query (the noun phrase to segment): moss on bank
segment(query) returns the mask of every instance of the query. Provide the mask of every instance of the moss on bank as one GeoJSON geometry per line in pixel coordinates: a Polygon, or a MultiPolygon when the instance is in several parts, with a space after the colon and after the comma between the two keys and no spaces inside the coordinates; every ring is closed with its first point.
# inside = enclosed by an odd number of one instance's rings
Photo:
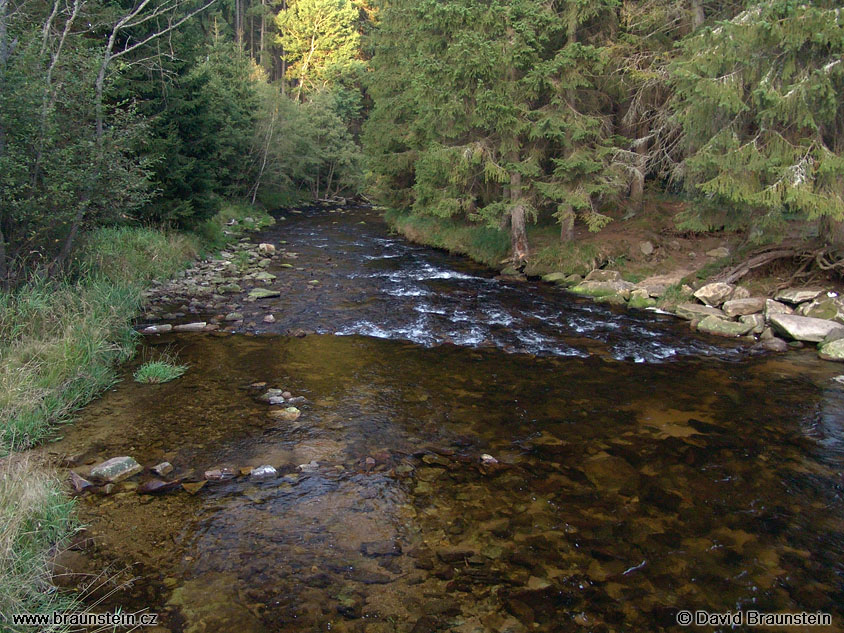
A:
{"type": "Polygon", "coordinates": [[[50,551],[70,527],[72,505],[52,471],[21,451],[48,439],[58,425],[70,421],[71,414],[116,381],[116,365],[133,357],[138,339],[131,325],[142,305],[143,290],[152,279],[171,277],[204,251],[215,249],[240,236],[244,230],[261,227],[273,222],[270,216],[250,206],[230,205],[191,234],[136,227],[103,228],[88,234],[67,277],[60,279],[37,278],[12,293],[0,293],[0,630],[16,631],[7,617],[16,612],[47,613],[69,606],[73,599],[60,596],[50,584],[49,567],[50,551]]]}

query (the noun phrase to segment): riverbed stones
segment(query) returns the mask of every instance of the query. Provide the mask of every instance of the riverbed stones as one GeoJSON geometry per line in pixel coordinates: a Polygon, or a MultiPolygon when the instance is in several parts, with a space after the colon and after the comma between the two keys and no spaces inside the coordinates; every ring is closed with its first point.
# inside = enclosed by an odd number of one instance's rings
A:
{"type": "Polygon", "coordinates": [[[225,467],[208,470],[204,472],[204,478],[209,481],[222,481],[234,478],[236,474],[232,468],[225,467]]]}
{"type": "Polygon", "coordinates": [[[770,323],[775,331],[797,341],[820,342],[833,331],[839,329],[844,329],[842,324],[832,321],[795,315],[776,314],[771,316],[770,323]]]}
{"type": "Polygon", "coordinates": [[[168,461],[164,461],[152,467],[151,470],[154,473],[162,477],[167,475],[173,472],[174,468],[172,464],[168,461]]]}
{"type": "Polygon", "coordinates": [[[229,312],[224,318],[225,321],[228,322],[242,321],[244,319],[244,315],[239,312],[229,312]]]}
{"type": "Polygon", "coordinates": [[[202,331],[206,328],[207,324],[206,322],[194,322],[192,323],[182,324],[174,326],[173,329],[174,332],[198,332],[202,331]]]}
{"type": "Polygon", "coordinates": [[[723,312],[729,317],[733,317],[745,315],[750,315],[756,313],[760,313],[765,307],[766,297],[748,297],[750,298],[731,299],[725,302],[722,307],[723,312]]]}
{"type": "Polygon", "coordinates": [[[276,320],[273,314],[268,314],[263,317],[262,322],[265,323],[270,324],[275,323],[276,320]]]}
{"type": "Polygon", "coordinates": [[[143,471],[143,467],[133,458],[129,456],[122,456],[112,458],[95,466],[90,472],[90,477],[97,480],[109,483],[116,483],[124,480],[143,471]]]}
{"type": "Polygon", "coordinates": [[[779,291],[774,298],[779,301],[794,305],[810,301],[816,298],[825,291],[819,288],[790,288],[779,291]]]}
{"type": "Polygon", "coordinates": [[[274,280],[278,277],[273,274],[266,271],[261,271],[256,273],[251,277],[254,279],[267,282],[274,280]]]}
{"type": "Polygon", "coordinates": [[[364,556],[373,557],[398,556],[402,554],[402,549],[401,545],[398,541],[390,540],[384,540],[382,541],[362,542],[360,550],[364,556]]]}
{"type": "Polygon", "coordinates": [[[716,282],[705,285],[693,293],[695,297],[708,306],[713,307],[717,307],[730,297],[734,289],[734,286],[721,282],[716,282]]]}
{"type": "Polygon", "coordinates": [[[280,291],[266,288],[254,288],[248,292],[248,297],[254,300],[277,297],[281,295],[280,291]]]}
{"type": "Polygon", "coordinates": [[[147,335],[160,334],[169,332],[173,330],[173,326],[170,324],[162,324],[160,325],[154,325],[143,328],[141,331],[142,334],[147,335]]]}
{"type": "Polygon", "coordinates": [[[71,471],[69,475],[69,480],[72,487],[77,494],[80,494],[93,486],[93,484],[73,471],[71,471]]]}
{"type": "Polygon", "coordinates": [[[217,293],[222,294],[231,294],[243,292],[241,286],[235,283],[229,283],[217,286],[217,293]]]}
{"type": "Polygon", "coordinates": [[[702,319],[708,316],[713,316],[725,319],[726,315],[720,309],[693,303],[683,303],[675,306],[674,311],[676,316],[690,321],[698,319],[702,319]]]}
{"type": "Polygon", "coordinates": [[[755,325],[741,322],[729,321],[711,315],[702,319],[698,324],[697,329],[702,332],[722,337],[735,338],[748,334],[755,325]]]}
{"type": "Polygon", "coordinates": [[[137,494],[144,494],[148,495],[155,494],[159,494],[174,490],[182,485],[180,481],[167,481],[159,479],[151,479],[140,485],[136,490],[137,494]]]}
{"type": "Polygon", "coordinates": [[[290,406],[283,409],[278,409],[272,410],[267,414],[273,418],[291,422],[296,420],[301,416],[301,412],[298,408],[290,406]]]}
{"type": "Polygon", "coordinates": [[[250,479],[259,481],[264,480],[268,480],[277,478],[278,474],[277,470],[272,465],[261,465],[251,470],[249,474],[250,479]]]}
{"type": "Polygon", "coordinates": [[[262,243],[258,245],[258,250],[261,254],[268,255],[272,255],[276,253],[276,248],[273,244],[267,243],[262,243]]]}

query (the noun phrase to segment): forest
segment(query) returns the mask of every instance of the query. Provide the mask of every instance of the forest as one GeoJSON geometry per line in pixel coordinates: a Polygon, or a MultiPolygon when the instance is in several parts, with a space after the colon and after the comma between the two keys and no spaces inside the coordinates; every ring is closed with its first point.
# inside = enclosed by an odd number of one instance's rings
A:
{"type": "Polygon", "coordinates": [[[573,240],[575,224],[597,232],[610,221],[607,209],[641,210],[645,191],[666,192],[693,201],[677,221],[683,231],[742,230],[756,243],[781,239],[796,222],[818,222],[827,243],[841,245],[844,210],[843,12],[836,2],[658,0],[627,2],[616,0],[469,2],[333,0],[132,2],[1,0],[0,27],[0,280],[11,287],[34,270],[62,270],[82,233],[102,225],[144,224],[196,229],[228,200],[275,208],[291,201],[363,193],[387,207],[506,230],[516,262],[530,255],[524,227],[533,223],[558,223],[562,242],[573,240]]]}

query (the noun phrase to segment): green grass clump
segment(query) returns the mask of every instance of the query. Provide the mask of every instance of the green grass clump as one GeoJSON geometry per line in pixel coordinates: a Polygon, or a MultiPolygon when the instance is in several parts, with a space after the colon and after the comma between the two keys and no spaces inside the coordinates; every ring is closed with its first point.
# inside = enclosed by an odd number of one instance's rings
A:
{"type": "Polygon", "coordinates": [[[275,219],[265,211],[259,208],[240,203],[229,203],[224,205],[217,214],[196,226],[193,231],[200,241],[205,250],[218,250],[247,231],[262,229],[275,223],[275,219]],[[233,220],[236,224],[230,224],[233,220]]]}
{"type": "Polygon", "coordinates": [[[158,384],[171,381],[183,375],[188,369],[188,365],[178,365],[166,359],[162,360],[149,361],[140,366],[133,376],[136,382],[148,384],[158,384]]]}

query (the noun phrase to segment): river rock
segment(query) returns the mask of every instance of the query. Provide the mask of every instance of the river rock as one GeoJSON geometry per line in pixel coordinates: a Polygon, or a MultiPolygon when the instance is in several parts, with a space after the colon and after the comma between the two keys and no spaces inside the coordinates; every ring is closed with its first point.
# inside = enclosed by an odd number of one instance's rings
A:
{"type": "Polygon", "coordinates": [[[251,470],[249,474],[251,480],[264,480],[275,479],[278,475],[277,469],[270,465],[262,465],[251,470]]]}
{"type": "Polygon", "coordinates": [[[815,299],[825,291],[818,288],[790,288],[782,290],[775,295],[776,300],[795,305],[815,299]]]}
{"type": "Polygon", "coordinates": [[[588,282],[617,282],[622,281],[621,273],[617,271],[609,270],[595,269],[588,273],[584,280],[588,282]]]}
{"type": "Polygon", "coordinates": [[[557,283],[561,282],[565,280],[568,274],[561,272],[554,272],[542,276],[542,281],[549,283],[557,283]]]}
{"type": "Polygon", "coordinates": [[[312,460],[310,462],[303,464],[297,465],[297,470],[304,473],[313,472],[317,471],[319,467],[318,461],[312,460]]]}
{"type": "Polygon", "coordinates": [[[182,324],[174,326],[173,329],[174,332],[196,332],[203,331],[208,324],[205,322],[194,322],[192,323],[182,324]]]}
{"type": "Polygon", "coordinates": [[[756,346],[767,351],[780,353],[788,351],[789,347],[785,341],[776,337],[772,337],[768,338],[762,338],[756,346]]]}
{"type": "Polygon", "coordinates": [[[381,541],[365,542],[361,544],[360,552],[364,555],[370,557],[397,556],[402,554],[402,549],[401,544],[397,541],[385,540],[381,541]]]}
{"type": "Polygon", "coordinates": [[[239,312],[232,312],[227,314],[224,318],[225,321],[230,322],[240,321],[244,319],[244,315],[239,312]]]}
{"type": "Polygon", "coordinates": [[[744,335],[750,332],[754,328],[753,324],[729,321],[710,315],[701,320],[696,328],[702,332],[723,337],[736,338],[744,335]]]}
{"type": "Polygon", "coordinates": [[[301,411],[295,407],[287,407],[283,409],[272,410],[267,414],[273,418],[285,421],[295,421],[300,417],[301,411]]]}
{"type": "Polygon", "coordinates": [[[776,314],[771,316],[770,322],[775,331],[797,341],[820,342],[835,329],[844,329],[842,325],[837,322],[795,315],[776,314]]]}
{"type": "Polygon", "coordinates": [[[174,469],[171,463],[167,461],[164,461],[152,467],[151,471],[158,475],[162,477],[167,475],[171,473],[174,469]]]}
{"type": "Polygon", "coordinates": [[[235,283],[230,283],[228,284],[224,284],[217,286],[217,293],[222,294],[229,294],[238,293],[242,292],[242,287],[235,283]]]}
{"type": "Polygon", "coordinates": [[[273,290],[265,288],[254,288],[248,292],[248,296],[253,299],[262,299],[266,298],[279,297],[281,293],[277,290],[273,290]]]}
{"type": "Polygon", "coordinates": [[[708,316],[713,316],[725,319],[726,315],[719,309],[694,303],[683,303],[675,306],[674,313],[679,317],[688,320],[702,319],[708,316]]]}
{"type": "Polygon", "coordinates": [[[752,332],[756,334],[761,334],[765,329],[765,319],[761,313],[756,313],[758,314],[743,315],[739,318],[739,322],[748,324],[752,326],[752,332]]]}
{"type": "Polygon", "coordinates": [[[736,286],[731,296],[730,295],[730,300],[743,299],[750,298],[751,294],[749,290],[742,286],[736,286]]]}
{"type": "Polygon", "coordinates": [[[129,456],[120,456],[108,460],[92,468],[89,476],[94,479],[111,483],[117,483],[143,471],[143,468],[136,460],[129,456]]]}
{"type": "Polygon", "coordinates": [[[810,302],[800,306],[799,313],[804,316],[836,321],[840,323],[844,323],[844,303],[839,297],[820,297],[810,302]]]}
{"type": "Polygon", "coordinates": [[[81,493],[92,486],[93,484],[73,471],[69,472],[69,480],[73,488],[76,493],[81,493]]]}
{"type": "Polygon", "coordinates": [[[616,281],[591,281],[587,280],[572,288],[572,291],[579,294],[584,294],[592,296],[610,296],[617,295],[625,300],[629,298],[630,293],[635,286],[632,283],[620,280],[616,281]]]}
{"type": "Polygon", "coordinates": [[[793,314],[793,309],[786,304],[767,298],[763,311],[766,320],[770,320],[771,316],[775,314],[793,314]]]}
{"type": "Polygon", "coordinates": [[[163,324],[161,325],[155,325],[147,327],[141,330],[141,334],[148,335],[159,334],[168,332],[172,331],[173,327],[171,324],[163,324]]]}
{"type": "Polygon", "coordinates": [[[261,271],[253,275],[253,279],[264,281],[271,281],[277,278],[277,276],[273,274],[266,271],[261,271]]]}
{"type": "Polygon", "coordinates": [[[258,245],[258,251],[262,254],[267,255],[271,255],[275,254],[276,250],[275,245],[268,243],[262,243],[258,245]]]}
{"type": "Polygon", "coordinates": [[[761,312],[765,306],[766,298],[762,297],[751,297],[749,298],[731,299],[723,303],[722,309],[725,314],[730,317],[734,317],[744,315],[748,315],[761,312]]]}
{"type": "Polygon", "coordinates": [[[159,494],[173,490],[181,486],[181,481],[165,481],[158,479],[152,479],[145,482],[138,487],[136,491],[139,494],[159,494]]]}
{"type": "Polygon", "coordinates": [[[825,343],[819,346],[818,355],[821,359],[832,361],[844,362],[844,338],[841,338],[828,343],[825,343]]]}
{"type": "Polygon", "coordinates": [[[644,241],[639,243],[639,248],[640,252],[645,256],[649,256],[653,254],[654,250],[654,247],[651,241],[644,241]]]}
{"type": "Polygon", "coordinates": [[[694,292],[694,296],[702,302],[711,307],[719,307],[724,301],[730,297],[734,289],[732,285],[720,282],[714,282],[706,285],[694,292]]]}
{"type": "Polygon", "coordinates": [[[584,461],[582,468],[587,478],[600,490],[617,490],[631,486],[635,487],[639,479],[638,472],[633,469],[627,461],[622,458],[604,453],[600,453],[584,461]]]}
{"type": "Polygon", "coordinates": [[[211,481],[221,481],[234,478],[236,474],[234,470],[225,467],[205,471],[204,475],[204,479],[211,481]]]}
{"type": "Polygon", "coordinates": [[[274,315],[270,314],[263,316],[262,322],[269,324],[275,323],[276,319],[275,319],[274,315]]]}

